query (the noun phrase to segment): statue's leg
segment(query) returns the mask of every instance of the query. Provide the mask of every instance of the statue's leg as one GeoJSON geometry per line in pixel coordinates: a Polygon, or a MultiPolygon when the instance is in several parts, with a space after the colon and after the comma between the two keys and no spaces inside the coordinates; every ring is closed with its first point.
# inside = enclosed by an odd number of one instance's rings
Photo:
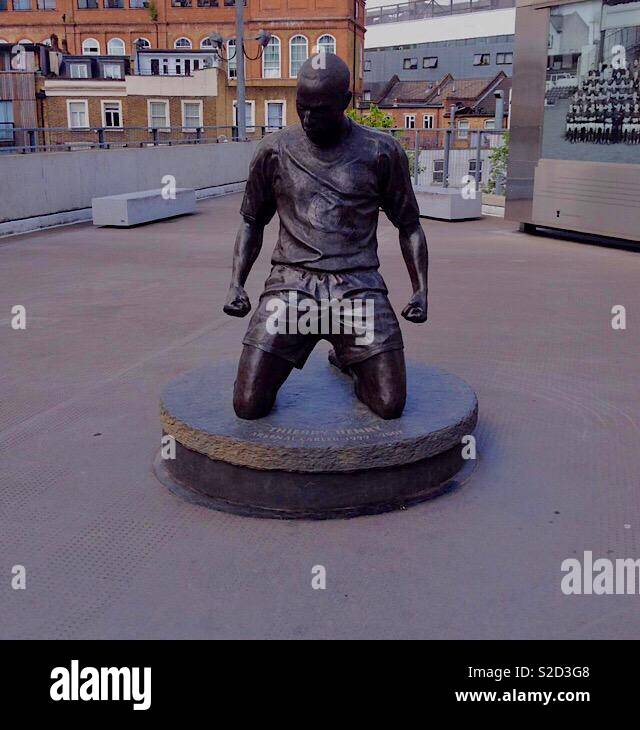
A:
{"type": "Polygon", "coordinates": [[[406,375],[404,355],[403,350],[397,349],[380,353],[360,362],[352,364],[349,369],[354,379],[355,390],[357,397],[375,413],[385,419],[392,419],[400,417],[403,411],[406,399],[406,375]]]}
{"type": "Polygon", "coordinates": [[[233,404],[237,416],[244,419],[257,419],[265,416],[271,411],[279,389],[291,372],[294,367],[293,363],[275,355],[250,345],[245,345],[240,358],[234,390],[233,404]]]}

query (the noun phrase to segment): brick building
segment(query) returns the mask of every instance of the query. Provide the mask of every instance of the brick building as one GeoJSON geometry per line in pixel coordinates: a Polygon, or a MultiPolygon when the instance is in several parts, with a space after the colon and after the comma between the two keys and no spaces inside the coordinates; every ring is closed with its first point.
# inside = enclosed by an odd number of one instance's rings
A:
{"type": "MultiPolygon", "coordinates": [[[[235,16],[234,0],[0,0],[0,42],[48,42],[52,34],[57,34],[64,52],[78,56],[95,56],[133,57],[137,40],[148,50],[165,50],[168,58],[174,49],[182,52],[212,49],[208,37],[214,30],[229,40],[224,55],[232,61],[223,61],[228,93],[223,109],[214,116],[220,124],[233,124],[235,88],[234,52],[235,16]]],[[[245,0],[246,94],[249,123],[263,126],[281,115],[285,124],[293,121],[296,75],[302,61],[320,45],[327,50],[334,51],[348,64],[352,74],[354,97],[359,98],[362,90],[364,42],[364,0],[245,0]],[[261,28],[273,34],[270,44],[262,54],[255,38],[261,28]],[[282,102],[281,107],[269,102],[282,102]]],[[[192,69],[186,70],[183,65],[180,75],[189,76],[192,69]]],[[[140,114],[130,114],[131,121],[140,114]]],[[[51,114],[60,116],[53,108],[51,114]]]]}
{"type": "MultiPolygon", "coordinates": [[[[495,92],[501,91],[504,101],[503,129],[509,127],[509,104],[511,80],[501,71],[494,78],[456,79],[449,73],[438,82],[420,81],[400,81],[396,75],[382,88],[377,96],[369,100],[394,119],[394,128],[426,130],[447,128],[450,124],[450,108],[455,107],[454,124],[458,132],[454,143],[463,146],[468,144],[468,131],[493,128],[495,113],[495,92]]],[[[441,142],[434,136],[434,144],[441,142]]]]}

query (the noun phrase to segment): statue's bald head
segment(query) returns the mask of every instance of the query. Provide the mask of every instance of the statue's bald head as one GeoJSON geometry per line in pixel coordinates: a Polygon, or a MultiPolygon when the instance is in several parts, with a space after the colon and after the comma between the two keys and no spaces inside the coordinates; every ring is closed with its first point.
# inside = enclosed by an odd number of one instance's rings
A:
{"type": "Polygon", "coordinates": [[[296,99],[297,111],[306,135],[316,144],[331,144],[332,140],[339,134],[344,125],[344,112],[351,100],[349,67],[334,53],[319,52],[306,60],[302,66],[298,75],[296,99]]]}
{"type": "Polygon", "coordinates": [[[306,89],[316,91],[328,91],[334,94],[343,95],[349,91],[350,81],[350,74],[349,69],[345,62],[335,54],[322,51],[309,57],[302,66],[298,75],[298,89],[302,86],[306,89]]]}

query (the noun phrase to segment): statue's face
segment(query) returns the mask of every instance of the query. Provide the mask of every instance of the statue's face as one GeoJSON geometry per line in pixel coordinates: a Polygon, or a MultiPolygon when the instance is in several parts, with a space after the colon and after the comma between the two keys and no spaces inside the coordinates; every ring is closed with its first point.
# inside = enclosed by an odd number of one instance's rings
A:
{"type": "Polygon", "coordinates": [[[321,146],[330,145],[338,141],[342,128],[344,112],[349,102],[350,95],[337,93],[329,89],[323,90],[304,83],[299,83],[296,98],[296,108],[303,128],[308,137],[313,143],[321,146]]]}

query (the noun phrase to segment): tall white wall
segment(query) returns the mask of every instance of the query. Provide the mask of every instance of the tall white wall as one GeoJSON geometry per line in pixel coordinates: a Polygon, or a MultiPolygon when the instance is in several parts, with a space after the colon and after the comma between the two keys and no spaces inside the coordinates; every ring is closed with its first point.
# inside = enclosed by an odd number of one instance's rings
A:
{"type": "Polygon", "coordinates": [[[1,155],[0,160],[3,176],[3,191],[0,197],[0,222],[61,213],[90,207],[92,197],[161,188],[164,175],[174,175],[177,186],[199,189],[214,187],[245,181],[257,142],[171,146],[137,149],[105,150],[1,155]]]}
{"type": "Polygon", "coordinates": [[[365,48],[374,48],[470,38],[503,35],[513,35],[515,31],[515,7],[506,9],[492,10],[417,20],[372,25],[368,26],[365,36],[365,48]]]}

